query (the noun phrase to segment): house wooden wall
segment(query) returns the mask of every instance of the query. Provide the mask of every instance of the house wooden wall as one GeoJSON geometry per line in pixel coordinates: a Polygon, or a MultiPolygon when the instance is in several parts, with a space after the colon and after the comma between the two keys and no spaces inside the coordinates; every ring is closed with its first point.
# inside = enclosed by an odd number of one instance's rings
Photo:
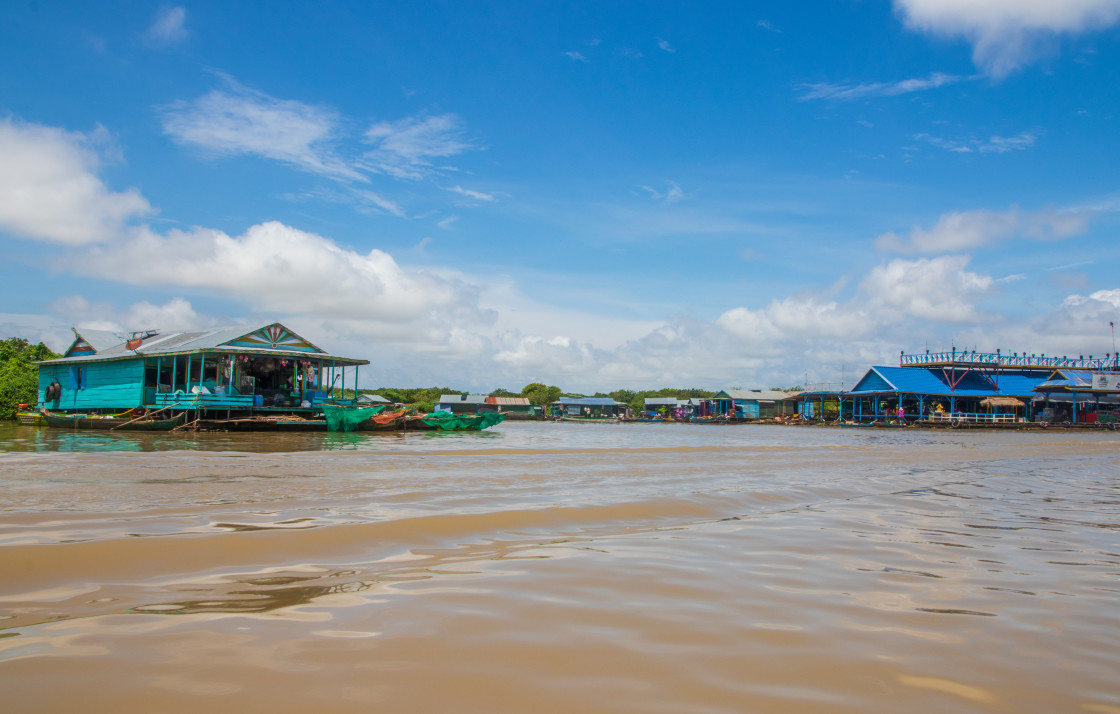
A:
{"type": "Polygon", "coordinates": [[[143,399],[144,359],[133,359],[108,362],[95,362],[78,365],[74,364],[39,365],[39,402],[49,409],[76,411],[101,409],[112,410],[122,410],[142,406],[143,399]],[[58,381],[62,388],[61,399],[46,404],[43,399],[45,389],[53,381],[58,381]],[[81,366],[81,384],[76,383],[77,374],[73,368],[81,366]]]}

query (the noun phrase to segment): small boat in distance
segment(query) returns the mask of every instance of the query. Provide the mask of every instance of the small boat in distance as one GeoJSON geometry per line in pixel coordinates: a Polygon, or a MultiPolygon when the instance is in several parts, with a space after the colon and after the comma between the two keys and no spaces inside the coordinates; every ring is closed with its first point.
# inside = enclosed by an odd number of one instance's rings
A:
{"type": "Polygon", "coordinates": [[[186,416],[185,411],[165,419],[156,419],[150,414],[142,416],[92,416],[84,414],[55,414],[43,409],[41,413],[48,426],[54,428],[114,431],[169,431],[184,423],[186,416]]]}

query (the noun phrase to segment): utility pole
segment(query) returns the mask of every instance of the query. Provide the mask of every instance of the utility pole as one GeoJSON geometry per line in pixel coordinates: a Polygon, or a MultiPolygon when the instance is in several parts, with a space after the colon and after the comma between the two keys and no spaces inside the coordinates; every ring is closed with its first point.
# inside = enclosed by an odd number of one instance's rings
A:
{"type": "Polygon", "coordinates": [[[1113,353],[1114,369],[1116,369],[1120,355],[1117,355],[1116,348],[1116,343],[1114,322],[1110,321],[1110,326],[1112,333],[1112,341],[1113,353]]]}

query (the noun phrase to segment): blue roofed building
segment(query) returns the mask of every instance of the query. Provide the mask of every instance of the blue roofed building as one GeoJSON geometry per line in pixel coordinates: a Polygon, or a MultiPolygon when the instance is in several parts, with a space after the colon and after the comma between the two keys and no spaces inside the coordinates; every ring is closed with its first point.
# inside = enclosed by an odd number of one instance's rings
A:
{"type": "MultiPolygon", "coordinates": [[[[806,418],[820,418],[826,403],[832,403],[840,419],[860,422],[888,420],[902,422],[920,420],[957,422],[1011,423],[1038,418],[1054,419],[1054,412],[1042,413],[1048,407],[1047,400],[1054,392],[1073,393],[1065,400],[1076,402],[1076,391],[1087,388],[1099,360],[1038,355],[966,352],[949,352],[918,355],[900,354],[900,366],[875,366],[869,369],[850,391],[804,393],[798,397],[799,412],[806,418]]],[[[1078,409],[1073,405],[1065,419],[1078,422],[1078,409]]]]}
{"type": "Polygon", "coordinates": [[[618,402],[611,398],[591,397],[562,397],[552,405],[565,417],[574,418],[616,418],[629,416],[630,408],[626,403],[618,402]]]}

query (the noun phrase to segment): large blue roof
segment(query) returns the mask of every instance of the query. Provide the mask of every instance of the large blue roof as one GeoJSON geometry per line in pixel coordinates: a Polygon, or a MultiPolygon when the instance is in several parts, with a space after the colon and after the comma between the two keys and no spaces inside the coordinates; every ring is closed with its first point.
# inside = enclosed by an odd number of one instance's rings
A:
{"type": "Polygon", "coordinates": [[[977,372],[969,372],[963,375],[957,375],[961,380],[951,387],[948,377],[941,368],[892,367],[877,366],[871,368],[852,390],[853,394],[868,394],[886,392],[896,392],[952,396],[1003,396],[1034,397],[1034,388],[1047,380],[1044,376],[1015,372],[1002,372],[995,378],[998,388],[977,372]]]}

